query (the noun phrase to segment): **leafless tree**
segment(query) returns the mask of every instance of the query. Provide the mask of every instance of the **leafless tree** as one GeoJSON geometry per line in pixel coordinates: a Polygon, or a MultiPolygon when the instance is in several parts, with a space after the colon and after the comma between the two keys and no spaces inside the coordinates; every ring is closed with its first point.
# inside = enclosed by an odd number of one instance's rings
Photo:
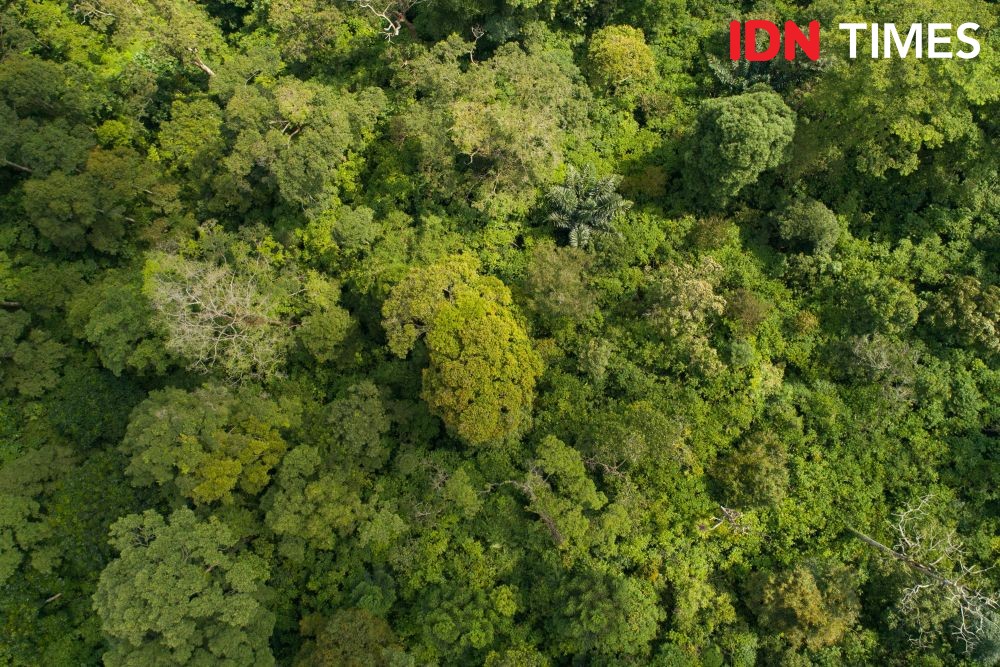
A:
{"type": "Polygon", "coordinates": [[[475,64],[475,52],[478,45],[478,42],[486,33],[485,29],[480,26],[474,26],[471,30],[473,37],[473,41],[470,46],[469,54],[470,62],[475,64]]]}
{"type": "Polygon", "coordinates": [[[159,264],[160,270],[153,273],[147,287],[152,305],[167,333],[167,347],[190,361],[193,369],[205,372],[219,368],[233,381],[266,377],[276,374],[283,359],[285,332],[290,325],[275,317],[280,308],[281,291],[260,285],[261,278],[253,272],[238,273],[226,264],[186,259],[175,256],[163,256],[159,264]]]}
{"type": "Polygon", "coordinates": [[[740,535],[744,535],[748,534],[753,530],[744,521],[745,516],[742,511],[720,505],[720,516],[713,516],[711,520],[714,522],[711,526],[704,524],[699,524],[698,529],[703,532],[708,532],[713,531],[725,525],[734,533],[740,535]]]}
{"type": "Polygon", "coordinates": [[[605,476],[620,477],[626,474],[620,469],[625,465],[625,461],[617,461],[613,464],[600,460],[595,457],[589,457],[584,460],[584,465],[590,470],[601,470],[605,476]]]}
{"type": "Polygon", "coordinates": [[[933,521],[930,511],[934,496],[927,495],[898,513],[890,524],[895,535],[895,544],[890,547],[859,531],[849,527],[850,532],[885,556],[905,566],[915,577],[913,584],[903,591],[899,605],[900,612],[916,611],[922,598],[931,595],[954,611],[956,620],[952,633],[970,654],[988,635],[996,635],[996,614],[1000,606],[996,597],[980,588],[984,570],[968,564],[964,546],[953,530],[942,528],[933,521]]]}
{"type": "Polygon", "coordinates": [[[89,0],[84,0],[73,5],[73,12],[82,18],[85,23],[90,23],[97,19],[102,19],[114,21],[118,18],[115,14],[102,7],[102,3],[89,0]]]}
{"type": "Polygon", "coordinates": [[[416,5],[428,0],[347,0],[372,13],[383,22],[383,35],[389,40],[398,36],[404,26],[415,36],[415,28],[407,16],[408,12],[416,5]]]}

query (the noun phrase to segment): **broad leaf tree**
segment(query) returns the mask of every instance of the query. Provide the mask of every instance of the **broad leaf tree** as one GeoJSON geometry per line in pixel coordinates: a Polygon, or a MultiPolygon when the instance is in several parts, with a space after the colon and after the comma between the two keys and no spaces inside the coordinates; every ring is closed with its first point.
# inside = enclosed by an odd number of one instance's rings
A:
{"type": "Polygon", "coordinates": [[[176,510],[168,519],[151,510],[122,518],[111,527],[110,540],[120,555],[103,570],[93,602],[110,645],[103,662],[115,666],[206,664],[228,664],[246,667],[275,664],[267,641],[275,620],[262,601],[269,572],[267,561],[243,548],[237,535],[215,517],[202,521],[189,509],[176,510]]]}

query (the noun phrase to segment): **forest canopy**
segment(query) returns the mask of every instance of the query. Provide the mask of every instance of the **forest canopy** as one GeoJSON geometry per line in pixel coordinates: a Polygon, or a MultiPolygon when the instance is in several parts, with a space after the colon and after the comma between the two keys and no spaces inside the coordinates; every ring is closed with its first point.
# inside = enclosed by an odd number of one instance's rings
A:
{"type": "Polygon", "coordinates": [[[0,19],[0,667],[203,665],[318,667],[638,665],[708,667],[875,665],[945,667],[1000,664],[1000,7],[985,0],[870,0],[745,3],[716,0],[8,0],[0,19]],[[838,22],[976,24],[982,52],[974,59],[847,58],[838,22]],[[730,21],[822,22],[824,43],[819,60],[730,61],[730,21]]]}

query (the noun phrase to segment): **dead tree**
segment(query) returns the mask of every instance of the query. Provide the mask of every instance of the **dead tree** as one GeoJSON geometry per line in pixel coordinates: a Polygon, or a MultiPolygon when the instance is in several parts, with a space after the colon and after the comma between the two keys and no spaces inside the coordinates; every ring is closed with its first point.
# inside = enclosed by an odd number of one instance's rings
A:
{"type": "Polygon", "coordinates": [[[33,169],[30,167],[16,163],[6,159],[2,159],[2,166],[11,168],[24,173],[31,174],[33,173],[33,169]]]}
{"type": "Polygon", "coordinates": [[[935,529],[928,512],[934,496],[926,496],[898,513],[890,524],[895,535],[895,544],[891,547],[849,526],[850,532],[884,556],[903,565],[915,578],[914,583],[903,591],[898,608],[904,612],[916,611],[922,598],[927,595],[936,595],[939,601],[955,611],[955,625],[951,632],[969,654],[988,636],[996,633],[996,614],[1000,607],[997,598],[980,587],[984,570],[967,564],[964,546],[953,530],[935,529]]]}
{"type": "Polygon", "coordinates": [[[220,367],[232,380],[257,379],[274,374],[281,362],[284,338],[292,324],[278,319],[275,315],[280,309],[282,299],[290,296],[261,283],[259,275],[266,272],[238,274],[231,266],[172,257],[163,260],[168,269],[155,274],[147,288],[151,303],[166,331],[168,349],[190,360],[192,369],[204,372],[220,367]]]}
{"type": "Polygon", "coordinates": [[[428,1],[426,0],[348,0],[351,2],[368,11],[383,22],[383,34],[388,41],[399,35],[404,25],[412,36],[416,36],[415,28],[407,16],[408,12],[416,5],[428,1]]]}
{"type": "Polygon", "coordinates": [[[188,52],[192,53],[192,62],[201,70],[210,77],[214,77],[216,74],[201,58],[197,49],[193,47],[188,47],[188,52]]]}
{"type": "Polygon", "coordinates": [[[742,511],[720,505],[720,512],[721,516],[715,516],[711,519],[714,523],[710,526],[703,524],[698,525],[699,530],[703,532],[711,532],[725,525],[734,533],[740,535],[746,535],[752,532],[752,528],[744,523],[745,514],[742,511]]]}
{"type": "Polygon", "coordinates": [[[480,26],[474,26],[471,30],[473,37],[473,42],[471,43],[468,55],[471,63],[475,64],[475,52],[479,41],[486,33],[485,29],[480,26]]]}

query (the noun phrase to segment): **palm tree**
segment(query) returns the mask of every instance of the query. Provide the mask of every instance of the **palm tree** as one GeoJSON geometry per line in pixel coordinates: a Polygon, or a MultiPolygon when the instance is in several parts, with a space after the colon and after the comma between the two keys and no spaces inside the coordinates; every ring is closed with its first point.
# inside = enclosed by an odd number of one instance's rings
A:
{"type": "Polygon", "coordinates": [[[547,198],[553,210],[549,217],[558,229],[567,230],[571,247],[588,247],[595,233],[617,233],[614,224],[616,218],[633,206],[631,202],[626,200],[615,191],[623,178],[614,174],[599,179],[593,166],[589,165],[580,171],[570,165],[565,184],[550,188],[547,198]]]}

